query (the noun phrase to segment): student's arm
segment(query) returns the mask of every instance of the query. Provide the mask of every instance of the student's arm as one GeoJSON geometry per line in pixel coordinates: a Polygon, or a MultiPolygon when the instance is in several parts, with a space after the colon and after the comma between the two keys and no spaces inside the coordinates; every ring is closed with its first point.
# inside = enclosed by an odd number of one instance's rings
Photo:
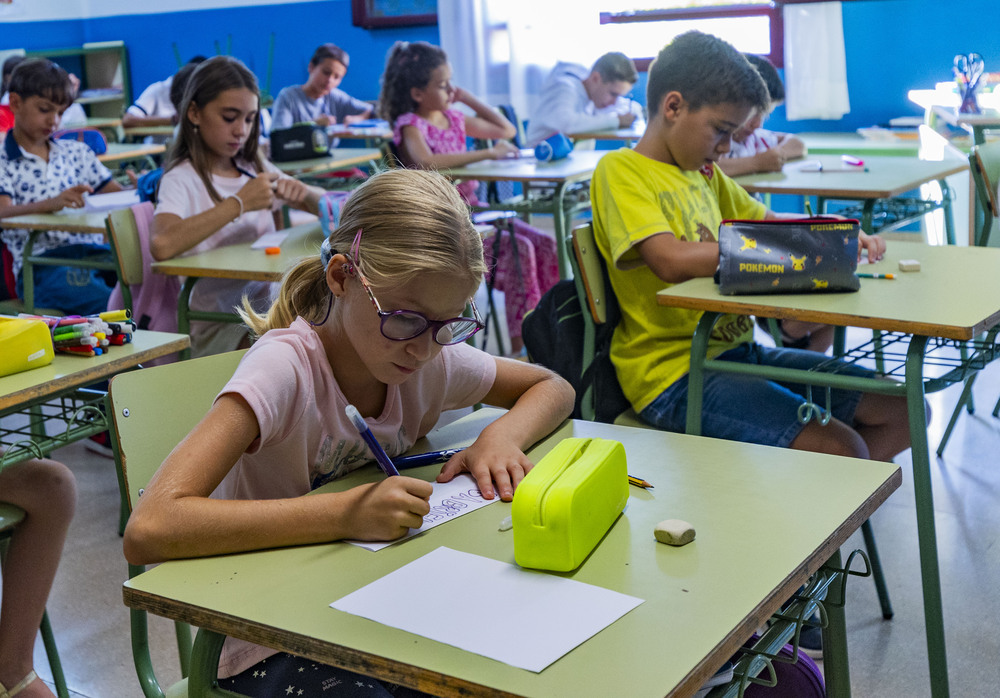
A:
{"type": "Polygon", "coordinates": [[[173,125],[174,121],[173,117],[150,116],[141,115],[137,115],[127,111],[122,118],[122,126],[126,128],[132,127],[151,126],[165,126],[173,125]]]}
{"type": "Polygon", "coordinates": [[[208,498],[236,462],[258,436],[259,428],[255,415],[244,399],[236,394],[221,395],[207,415],[171,453],[150,481],[131,516],[124,535],[124,556],[134,564],[147,564],[171,559],[202,556],[354,538],[385,541],[403,535],[410,528],[418,528],[429,509],[430,483],[404,476],[394,477],[343,492],[269,500],[224,500],[208,498]]]}
{"type": "Polygon", "coordinates": [[[659,278],[668,283],[679,283],[692,278],[713,276],[719,263],[719,247],[717,242],[698,242],[678,240],[671,232],[665,231],[648,237],[634,245],[643,261],[659,278]]]}
{"type": "Polygon", "coordinates": [[[484,497],[490,500],[494,495],[494,484],[502,501],[511,501],[514,489],[533,465],[524,454],[525,450],[559,426],[572,412],[575,394],[570,384],[554,373],[540,366],[504,358],[496,358],[496,378],[483,403],[508,408],[508,412],[484,429],[472,445],[454,456],[445,465],[437,478],[439,482],[448,482],[459,472],[468,471],[473,474],[484,497]]]}
{"type": "Polygon", "coordinates": [[[65,208],[79,208],[83,206],[85,193],[92,193],[92,188],[86,184],[81,184],[69,188],[54,197],[24,204],[14,204],[10,196],[0,194],[0,218],[4,218],[37,213],[50,213],[65,208]]]}
{"type": "Polygon", "coordinates": [[[761,172],[774,172],[781,171],[784,163],[788,158],[780,149],[776,147],[745,157],[721,158],[716,164],[727,176],[734,177],[761,172]]]}
{"type": "MultiPolygon", "coordinates": [[[[239,202],[234,197],[227,197],[206,211],[185,218],[169,213],[159,213],[154,217],[150,240],[150,253],[156,261],[169,259],[185,252],[203,241],[239,216],[241,211],[239,202]]],[[[266,173],[248,181],[237,193],[243,204],[243,212],[270,209],[273,204],[275,194],[271,185],[277,178],[273,173],[266,173]]]]}
{"type": "Polygon", "coordinates": [[[541,96],[540,103],[531,117],[556,132],[568,134],[590,131],[612,129],[629,125],[634,117],[608,112],[589,114],[577,109],[578,95],[570,84],[560,82],[553,85],[541,96]]]}
{"type": "Polygon", "coordinates": [[[515,126],[508,121],[502,114],[462,88],[455,88],[454,102],[465,104],[475,112],[476,116],[466,118],[466,131],[470,137],[490,140],[501,139],[513,139],[517,132],[515,126]]]}
{"type": "Polygon", "coordinates": [[[459,153],[446,153],[436,154],[431,151],[423,135],[416,126],[403,126],[401,130],[402,136],[402,145],[410,162],[415,166],[426,169],[445,169],[457,167],[490,159],[500,159],[518,151],[512,144],[505,141],[500,141],[489,149],[468,151],[459,153]]]}
{"type": "Polygon", "coordinates": [[[281,174],[276,181],[275,192],[275,197],[294,208],[319,215],[319,201],[325,192],[319,187],[307,185],[297,179],[281,174]]]}
{"type": "Polygon", "coordinates": [[[787,133],[782,133],[775,148],[781,153],[785,160],[793,159],[803,157],[808,154],[808,150],[806,144],[795,135],[787,133]]]}

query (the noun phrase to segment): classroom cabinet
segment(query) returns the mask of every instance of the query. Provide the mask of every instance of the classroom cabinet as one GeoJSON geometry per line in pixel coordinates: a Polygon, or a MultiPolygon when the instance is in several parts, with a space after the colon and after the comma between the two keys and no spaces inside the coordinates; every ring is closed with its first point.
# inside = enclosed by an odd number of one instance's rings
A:
{"type": "Polygon", "coordinates": [[[79,47],[27,51],[27,55],[48,58],[79,77],[81,82],[77,103],[82,104],[90,117],[119,118],[131,101],[130,81],[127,50],[123,41],[88,42],[79,47]]]}

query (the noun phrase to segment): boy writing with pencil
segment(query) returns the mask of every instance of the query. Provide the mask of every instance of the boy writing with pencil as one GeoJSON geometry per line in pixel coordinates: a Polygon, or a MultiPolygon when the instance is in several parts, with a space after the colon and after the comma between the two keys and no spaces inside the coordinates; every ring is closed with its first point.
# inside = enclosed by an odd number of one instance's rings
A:
{"type": "MultiPolygon", "coordinates": [[[[717,169],[716,161],[729,150],[731,136],[758,110],[768,107],[767,89],[756,70],[729,44],[698,31],[681,35],[661,51],[649,70],[648,97],[649,123],[637,147],[610,153],[599,162],[591,187],[595,235],[623,314],[612,340],[611,355],[623,391],[644,423],[679,433],[685,428],[692,337],[701,312],[658,306],[654,295],[662,288],[687,279],[713,275],[720,260],[716,232],[722,219],[773,219],[778,217],[717,169]]],[[[799,423],[796,412],[803,401],[804,386],[781,384],[756,377],[706,372],[704,390],[703,433],[708,436],[886,461],[910,445],[904,398],[833,390],[832,418],[826,426],[799,423]]],[[[814,352],[766,347],[753,343],[753,323],[749,317],[728,315],[719,319],[709,341],[709,358],[792,368],[811,368],[829,358],[814,352]]],[[[882,239],[861,234],[861,241],[873,261],[885,252],[882,239]]],[[[861,375],[866,369],[841,365],[840,371],[861,375]]]]}
{"type": "MultiPolygon", "coordinates": [[[[15,68],[8,87],[15,124],[0,148],[0,218],[36,213],[49,213],[65,208],[83,208],[85,193],[117,191],[121,189],[91,149],[82,142],[52,139],[63,113],[73,100],[73,92],[67,72],[47,59],[26,59],[15,68]]],[[[105,310],[109,294],[115,282],[114,275],[71,266],[34,266],[35,305],[75,314],[95,314],[105,310]]],[[[36,236],[32,250],[33,255],[78,258],[110,259],[110,249],[100,235],[49,231],[36,236]]],[[[29,234],[27,230],[3,228],[0,237],[12,255],[18,296],[23,298],[22,262],[29,234]]]]}

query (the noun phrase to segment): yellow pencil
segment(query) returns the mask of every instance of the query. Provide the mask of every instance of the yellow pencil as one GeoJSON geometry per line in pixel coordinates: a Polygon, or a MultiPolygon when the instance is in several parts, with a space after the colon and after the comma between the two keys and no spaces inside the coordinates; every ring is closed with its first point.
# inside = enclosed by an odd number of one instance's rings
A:
{"type": "Polygon", "coordinates": [[[654,486],[641,478],[636,477],[629,475],[628,480],[630,484],[644,489],[652,488],[654,486]]]}

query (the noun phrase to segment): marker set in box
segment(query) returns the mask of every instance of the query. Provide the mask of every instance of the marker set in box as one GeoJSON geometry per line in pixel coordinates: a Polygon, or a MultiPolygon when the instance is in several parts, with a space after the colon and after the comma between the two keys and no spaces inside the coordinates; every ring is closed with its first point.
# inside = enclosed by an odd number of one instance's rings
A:
{"type": "Polygon", "coordinates": [[[110,346],[120,346],[131,342],[136,326],[130,319],[130,312],[125,310],[107,312],[89,316],[71,316],[63,317],[37,316],[22,314],[21,318],[37,318],[46,323],[50,330],[55,351],[83,356],[98,356],[107,351],[110,346]]]}

